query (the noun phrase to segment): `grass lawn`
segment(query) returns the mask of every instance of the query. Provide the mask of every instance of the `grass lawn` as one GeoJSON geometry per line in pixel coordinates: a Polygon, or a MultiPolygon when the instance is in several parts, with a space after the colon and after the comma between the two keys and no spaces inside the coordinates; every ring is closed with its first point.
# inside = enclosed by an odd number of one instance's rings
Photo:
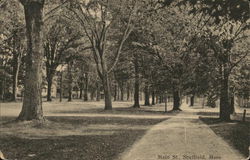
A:
{"type": "Polygon", "coordinates": [[[211,118],[207,117],[205,118],[199,118],[204,122],[219,136],[220,136],[227,142],[232,146],[239,151],[245,156],[247,157],[249,154],[248,148],[250,144],[250,121],[249,116],[246,122],[242,122],[238,120],[226,123],[227,122],[222,122],[217,118],[211,118]]]}
{"type": "Polygon", "coordinates": [[[63,103],[53,102],[51,103],[44,103],[44,112],[47,120],[45,124],[42,125],[36,122],[26,122],[10,123],[4,124],[5,122],[9,122],[15,119],[20,111],[21,105],[20,103],[11,103],[1,104],[0,133],[0,149],[4,154],[6,158],[13,160],[17,159],[18,160],[107,160],[118,159],[121,154],[125,151],[144,135],[152,126],[162,121],[167,119],[162,111],[164,107],[144,107],[135,110],[130,108],[131,104],[118,102],[114,103],[114,111],[103,111],[103,103],[90,102],[88,103],[81,102],[63,103]]]}
{"type": "Polygon", "coordinates": [[[1,150],[8,159],[29,160],[59,160],[63,159],[80,160],[110,160],[115,159],[138,139],[140,139],[151,126],[165,120],[163,119],[143,119],[123,118],[87,117],[46,117],[50,121],[43,125],[37,124],[33,122],[24,122],[16,124],[9,124],[1,126],[0,145],[1,150]]]}

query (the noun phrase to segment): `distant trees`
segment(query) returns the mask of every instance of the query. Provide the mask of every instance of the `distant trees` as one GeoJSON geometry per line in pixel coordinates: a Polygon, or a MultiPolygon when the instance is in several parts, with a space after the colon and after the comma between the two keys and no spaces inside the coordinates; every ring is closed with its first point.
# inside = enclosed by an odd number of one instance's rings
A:
{"type": "Polygon", "coordinates": [[[95,65],[92,63],[93,61],[91,54],[91,50],[89,50],[86,52],[85,53],[85,49],[83,46],[83,50],[79,49],[79,52],[75,59],[76,62],[74,67],[76,71],[76,77],[77,85],[79,89],[80,93],[79,98],[85,100],[83,101],[88,101],[89,99],[89,93],[91,93],[91,100],[93,100],[94,96],[94,92],[96,91],[98,87],[96,85],[97,79],[96,79],[97,77],[95,69],[95,65]]]}
{"type": "MultiPolygon", "coordinates": [[[[125,99],[125,95],[128,84],[128,82],[131,78],[132,74],[130,68],[131,70],[131,64],[130,62],[131,58],[130,56],[131,54],[124,51],[124,54],[122,55],[121,56],[118,62],[118,63],[113,71],[114,75],[115,82],[114,82],[116,93],[113,94],[117,96],[115,96],[114,97],[115,100],[119,100],[124,101],[125,99]],[[121,96],[118,97],[118,95],[119,95],[121,96]],[[120,94],[117,93],[120,92],[120,94]]],[[[127,99],[129,97],[128,93],[127,95],[127,99]]]]}
{"type": "Polygon", "coordinates": [[[134,73],[134,103],[133,107],[136,108],[140,108],[139,97],[140,85],[140,81],[139,66],[139,57],[138,52],[135,52],[135,54],[133,56],[134,73]]]}
{"type": "Polygon", "coordinates": [[[133,26],[132,24],[136,9],[137,6],[135,2],[126,1],[119,3],[112,1],[102,1],[92,0],[87,3],[78,1],[72,1],[68,8],[73,14],[77,22],[79,22],[90,43],[91,43],[93,56],[95,61],[98,74],[102,82],[105,98],[105,109],[108,110],[112,109],[112,104],[111,95],[109,73],[113,70],[119,59],[122,49],[124,43],[132,30],[133,26]],[[117,41],[114,36],[114,39],[110,39],[115,33],[119,36],[117,41]],[[114,51],[110,51],[111,44],[113,44],[117,47],[113,47],[114,51]],[[112,55],[107,52],[115,53],[112,55]],[[120,29],[116,28],[119,27],[120,29]]]}
{"type": "MultiPolygon", "coordinates": [[[[158,10],[158,15],[147,15],[146,22],[141,32],[144,37],[137,41],[136,45],[150,54],[153,54],[160,59],[161,69],[159,77],[165,79],[165,83],[161,80],[157,84],[168,84],[165,90],[173,93],[174,101],[174,109],[178,109],[180,105],[180,94],[191,94],[191,99],[193,103],[195,93],[198,94],[208,95],[209,99],[213,107],[217,92],[216,88],[220,88],[221,113],[220,118],[228,121],[231,108],[225,109],[230,106],[228,95],[229,86],[228,85],[231,71],[248,56],[247,50],[249,45],[245,45],[241,40],[248,38],[249,30],[248,13],[249,11],[244,7],[248,5],[245,1],[239,2],[220,1],[216,6],[214,2],[202,1],[203,5],[198,5],[196,1],[185,2],[188,6],[182,6],[178,9],[165,8],[165,10],[158,10]],[[228,10],[239,10],[240,15],[234,14],[228,10]],[[218,5],[220,6],[224,9],[219,9],[218,5]],[[165,76],[160,77],[163,72],[165,76]],[[206,4],[210,7],[205,7],[206,4]],[[224,16],[224,13],[229,16],[224,16]],[[214,12],[209,12],[213,10],[214,8],[214,12]],[[215,50],[214,46],[217,46],[215,50]]],[[[179,3],[173,3],[177,6],[183,2],[179,3]]]]}
{"type": "MultiPolygon", "coordinates": [[[[134,44],[141,49],[147,54],[150,61],[146,61],[144,68],[145,86],[145,91],[148,92],[148,84],[152,84],[153,88],[157,88],[160,94],[167,92],[173,94],[174,101],[173,106],[173,110],[179,110],[180,104],[180,93],[182,89],[182,83],[183,83],[185,52],[182,50],[185,44],[189,37],[183,28],[188,24],[188,20],[183,18],[184,14],[181,14],[180,11],[168,8],[166,9],[158,9],[158,14],[150,13],[145,17],[144,28],[138,32],[144,36],[139,38],[134,44]]],[[[148,100],[147,101],[145,104],[148,105],[148,100]]],[[[146,98],[148,99],[148,96],[146,98]]]]}
{"type": "MultiPolygon", "coordinates": [[[[20,84],[18,81],[19,73],[22,61],[23,56],[24,58],[25,48],[25,44],[24,46],[25,38],[25,32],[24,28],[23,17],[21,13],[21,7],[18,2],[15,2],[11,1],[9,2],[5,2],[3,5],[1,13],[2,17],[1,17],[0,21],[3,22],[3,26],[1,28],[1,33],[0,31],[1,38],[0,49],[1,47],[1,52],[3,55],[8,55],[9,59],[12,59],[8,62],[11,67],[9,71],[9,73],[11,76],[12,80],[7,82],[12,82],[12,96],[7,98],[10,100],[16,101],[17,95],[17,90],[18,84],[20,84]]],[[[6,73],[7,70],[5,68],[4,71],[6,73]]],[[[1,60],[4,60],[4,56],[3,59],[1,60]]]]}
{"type": "Polygon", "coordinates": [[[74,26],[69,26],[68,22],[61,17],[56,19],[57,20],[50,22],[53,24],[48,24],[46,29],[47,29],[45,37],[44,48],[44,54],[46,70],[47,90],[47,101],[51,101],[51,89],[54,75],[55,75],[56,70],[59,65],[65,63],[67,57],[69,56],[67,50],[71,48],[76,48],[81,45],[83,45],[83,42],[79,39],[82,38],[82,37],[77,28],[73,27],[74,26]]]}
{"type": "Polygon", "coordinates": [[[219,75],[218,79],[220,83],[219,85],[220,89],[220,118],[226,121],[230,120],[230,115],[232,112],[232,105],[230,105],[229,90],[230,86],[229,82],[232,71],[244,59],[248,56],[249,52],[249,44],[247,45],[243,43],[244,39],[249,38],[249,30],[250,26],[249,21],[249,3],[246,1],[228,1],[230,0],[213,2],[211,1],[200,1],[198,6],[195,0],[190,3],[194,5],[192,12],[195,13],[199,13],[208,15],[211,19],[208,24],[203,30],[203,35],[206,39],[210,48],[213,52],[217,63],[219,75]],[[205,4],[203,5],[199,4],[205,4]]]}
{"type": "Polygon", "coordinates": [[[6,1],[0,6],[9,12],[0,11],[4,17],[0,19],[5,25],[0,25],[0,44],[1,58],[0,78],[1,84],[1,98],[12,88],[11,99],[16,100],[16,89],[22,79],[18,80],[18,74],[25,73],[24,98],[22,110],[18,118],[22,120],[43,119],[41,100],[42,72],[45,65],[47,92],[47,101],[51,101],[51,86],[59,66],[64,65],[66,69],[60,80],[60,93],[62,97],[62,88],[67,89],[68,100],[71,101],[76,90],[77,96],[85,101],[96,99],[100,101],[101,91],[104,91],[105,107],[106,111],[112,109],[112,96],[117,100],[129,100],[133,91],[134,103],[133,107],[139,108],[140,93],[144,92],[144,104],[147,106],[156,104],[158,99],[162,102],[166,94],[172,94],[174,111],[180,109],[182,95],[190,96],[191,106],[194,105],[194,96],[206,96],[208,105],[214,107],[216,99],[220,98],[220,118],[226,121],[230,120],[230,115],[233,111],[235,95],[249,99],[248,84],[249,77],[248,75],[249,43],[248,39],[250,35],[249,13],[248,2],[244,0],[240,1],[186,0],[175,1],[169,0],[164,1],[106,0],[97,0],[83,1],[79,0],[47,2],[43,0],[19,0],[24,8],[26,26],[23,25],[24,17],[18,16],[20,11],[19,3],[14,3],[12,10],[11,3],[6,1]],[[57,6],[53,10],[49,4],[47,8],[51,9],[46,16],[46,25],[43,25],[43,10],[45,5],[51,3],[57,6]],[[21,65],[22,60],[25,60],[25,66],[21,65]],[[26,39],[23,37],[26,29],[26,39]],[[28,45],[23,45],[26,40],[28,45]],[[20,72],[20,68],[26,69],[20,72]]]}
{"type": "Polygon", "coordinates": [[[239,102],[238,102],[240,106],[249,107],[250,88],[250,57],[249,57],[244,61],[243,61],[242,65],[238,66],[235,70],[233,74],[234,74],[234,79],[233,77],[234,83],[234,94],[240,97],[240,98],[239,102]]]}

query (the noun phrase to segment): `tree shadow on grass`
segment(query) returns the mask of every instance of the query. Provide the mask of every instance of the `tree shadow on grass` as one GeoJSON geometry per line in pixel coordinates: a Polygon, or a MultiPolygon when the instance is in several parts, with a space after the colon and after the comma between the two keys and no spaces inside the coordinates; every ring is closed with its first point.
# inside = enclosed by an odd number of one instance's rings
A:
{"type": "Polygon", "coordinates": [[[72,125],[81,125],[85,124],[89,125],[98,124],[114,124],[121,125],[125,124],[130,125],[139,125],[148,126],[153,125],[160,122],[164,120],[166,120],[166,118],[156,119],[147,119],[149,118],[141,119],[134,119],[122,117],[84,117],[68,116],[66,117],[48,117],[46,118],[50,121],[64,123],[68,123],[72,125]]]}
{"type": "MultiPolygon", "coordinates": [[[[85,109],[85,108],[77,110],[71,110],[67,111],[63,110],[58,110],[52,111],[52,113],[65,114],[63,113],[72,114],[91,113],[102,114],[122,114],[139,115],[162,115],[166,114],[166,112],[157,110],[153,110],[151,106],[151,108],[148,107],[147,109],[146,107],[142,108],[124,107],[117,107],[110,110],[105,110],[101,108],[85,109]]],[[[176,113],[172,112],[168,111],[167,113],[175,114],[176,113]]]]}
{"type": "Polygon", "coordinates": [[[209,111],[211,112],[198,112],[197,115],[204,116],[219,116],[219,113],[217,112],[213,112],[209,111]]]}
{"type": "Polygon", "coordinates": [[[68,136],[58,137],[39,139],[28,139],[17,137],[11,137],[13,136],[5,137],[0,137],[1,142],[0,146],[6,157],[10,159],[35,160],[59,160],[63,159],[86,160],[96,159],[111,160],[116,158],[120,154],[128,147],[132,145],[136,139],[141,137],[145,131],[139,130],[133,130],[131,131],[122,131],[112,135],[100,135],[68,136]]]}
{"type": "MultiPolygon", "coordinates": [[[[150,127],[167,119],[137,119],[114,117],[110,118],[102,117],[46,117],[50,123],[48,124],[51,126],[42,126],[39,128],[35,128],[23,127],[28,131],[13,133],[14,130],[18,131],[19,128],[15,128],[6,134],[0,134],[0,147],[5,156],[9,159],[34,160],[59,160],[63,159],[86,160],[98,159],[103,160],[110,160],[115,159],[129,147],[143,136],[150,127]],[[123,128],[124,125],[129,126],[133,127],[123,128]],[[116,129],[108,126],[118,126],[116,129]],[[44,130],[48,130],[48,132],[43,132],[44,130]],[[96,126],[93,128],[88,126],[96,126]],[[49,136],[45,134],[49,132],[49,136]],[[66,133],[59,133],[63,131],[66,133]],[[40,132],[42,133],[35,133],[40,132]]],[[[6,117],[5,120],[11,120],[11,117],[6,117]]]]}
{"type": "Polygon", "coordinates": [[[10,123],[15,123],[16,119],[16,117],[8,116],[1,116],[0,119],[0,126],[3,125],[12,124],[10,123]]]}
{"type": "Polygon", "coordinates": [[[234,120],[230,122],[223,122],[218,118],[199,118],[205,123],[213,130],[215,134],[221,137],[232,146],[240,152],[245,156],[247,157],[249,153],[248,149],[250,140],[249,141],[250,125],[250,121],[243,122],[235,120],[234,120]]]}

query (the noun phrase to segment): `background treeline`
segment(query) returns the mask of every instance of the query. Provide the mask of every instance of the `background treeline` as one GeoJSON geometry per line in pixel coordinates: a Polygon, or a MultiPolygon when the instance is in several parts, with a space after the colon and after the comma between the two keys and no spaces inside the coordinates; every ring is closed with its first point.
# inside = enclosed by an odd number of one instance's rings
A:
{"type": "Polygon", "coordinates": [[[140,100],[143,94],[144,105],[153,105],[162,101],[167,97],[173,99],[174,110],[179,110],[182,96],[189,96],[192,105],[196,96],[205,97],[208,106],[215,107],[218,99],[220,100],[220,117],[225,120],[230,119],[230,114],[234,112],[234,103],[237,98],[237,104],[241,106],[249,106],[250,82],[250,58],[249,4],[247,0],[237,1],[230,1],[194,0],[188,1],[178,0],[174,1],[132,0],[125,1],[121,0],[93,0],[87,1],[75,0],[71,1],[59,0],[48,1],[0,0],[0,7],[0,85],[1,101],[15,101],[20,97],[28,98],[30,92],[36,92],[32,89],[28,91],[27,87],[42,83],[39,87],[42,91],[42,95],[37,94],[38,99],[36,104],[40,103],[39,98],[43,96],[50,102],[54,98],[67,98],[69,102],[74,98],[83,99],[84,101],[105,99],[105,109],[112,109],[112,101],[134,101],[134,108],[140,107],[140,100]],[[25,79],[25,74],[38,78],[29,81],[25,79]],[[34,21],[35,26],[27,25],[40,16],[40,20],[34,21]],[[37,6],[37,11],[32,9],[37,6]],[[33,64],[38,64],[35,69],[33,64]]]}

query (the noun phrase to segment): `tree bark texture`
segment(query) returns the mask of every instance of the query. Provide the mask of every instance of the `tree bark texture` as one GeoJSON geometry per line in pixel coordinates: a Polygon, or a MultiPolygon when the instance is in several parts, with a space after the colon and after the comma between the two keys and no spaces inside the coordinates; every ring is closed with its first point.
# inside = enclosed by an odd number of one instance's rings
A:
{"type": "Polygon", "coordinates": [[[173,95],[173,110],[181,110],[179,109],[180,105],[180,97],[179,92],[180,91],[174,90],[173,95]]]}
{"type": "Polygon", "coordinates": [[[51,94],[52,83],[53,75],[47,75],[47,101],[52,101],[51,94]]]}
{"type": "Polygon", "coordinates": [[[144,89],[144,97],[145,95],[144,99],[145,97],[144,101],[145,100],[144,104],[145,106],[149,106],[150,104],[150,102],[149,97],[150,99],[149,88],[147,84],[146,85],[144,89]]]}
{"type": "Polygon", "coordinates": [[[225,79],[223,81],[222,79],[220,98],[220,119],[222,120],[229,121],[230,119],[230,110],[228,92],[228,81],[229,80],[225,79]]]}
{"type": "Polygon", "coordinates": [[[155,91],[153,89],[152,94],[152,105],[155,105],[155,91]]]}
{"type": "Polygon", "coordinates": [[[80,88],[80,92],[79,99],[82,99],[83,97],[83,88],[80,88]]]}
{"type": "Polygon", "coordinates": [[[140,102],[139,104],[140,99],[139,98],[140,86],[139,71],[139,67],[138,56],[139,55],[135,54],[134,59],[134,67],[135,75],[134,90],[134,103],[133,107],[136,108],[140,108],[140,102]]]}
{"type": "Polygon", "coordinates": [[[35,119],[39,120],[43,120],[42,99],[41,91],[42,85],[42,66],[43,54],[42,50],[43,48],[42,43],[43,11],[44,1],[32,0],[27,1],[21,0],[24,7],[25,15],[26,27],[27,45],[26,68],[25,83],[24,88],[25,88],[24,92],[24,96],[22,109],[17,119],[20,120],[31,120],[35,119]]]}
{"type": "Polygon", "coordinates": [[[117,84],[114,84],[114,101],[117,101],[117,84]]]}
{"type": "Polygon", "coordinates": [[[72,84],[73,80],[72,71],[72,67],[71,69],[72,65],[72,62],[69,62],[68,65],[68,100],[69,102],[72,101],[72,87],[73,89],[72,84]]]}
{"type": "Polygon", "coordinates": [[[103,83],[104,92],[105,102],[105,110],[112,110],[112,104],[111,95],[110,84],[108,74],[105,74],[102,79],[103,83]]]}
{"type": "Polygon", "coordinates": [[[62,88],[63,84],[63,72],[61,72],[60,75],[60,102],[62,102],[63,90],[63,86],[62,88]]]}
{"type": "Polygon", "coordinates": [[[233,114],[235,111],[235,106],[234,101],[235,99],[233,94],[230,98],[230,114],[233,114]]]}
{"type": "Polygon", "coordinates": [[[130,85],[131,84],[127,83],[127,101],[129,101],[130,95],[130,85]]]}
{"type": "Polygon", "coordinates": [[[96,101],[100,101],[100,85],[97,83],[96,97],[96,101]]]}
{"type": "Polygon", "coordinates": [[[194,96],[193,94],[190,98],[190,106],[194,106],[194,96]]]}
{"type": "Polygon", "coordinates": [[[88,101],[88,84],[89,80],[88,73],[86,73],[84,79],[85,79],[84,88],[84,101],[88,101]]]}

